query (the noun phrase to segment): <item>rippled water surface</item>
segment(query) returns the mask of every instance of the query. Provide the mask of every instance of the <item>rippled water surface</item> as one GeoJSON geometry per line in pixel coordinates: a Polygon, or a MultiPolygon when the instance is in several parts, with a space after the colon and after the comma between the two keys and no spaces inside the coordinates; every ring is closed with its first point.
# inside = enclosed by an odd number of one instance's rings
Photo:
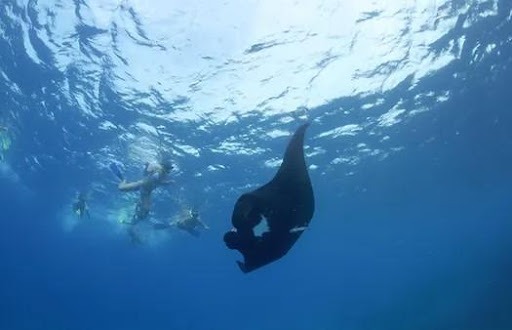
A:
{"type": "Polygon", "coordinates": [[[0,329],[508,329],[512,328],[511,242],[512,123],[510,86],[512,82],[512,2],[508,0],[393,0],[230,1],[102,0],[3,0],[0,6],[0,192],[0,329]],[[234,261],[241,256],[224,248],[221,235],[229,228],[233,203],[240,194],[265,182],[276,172],[289,136],[305,120],[312,123],[306,137],[306,156],[318,205],[310,227],[287,257],[249,276],[239,273],[234,261]],[[198,239],[178,232],[158,233],[142,228],[143,245],[133,247],[120,220],[130,217],[137,196],[121,195],[107,165],[116,161],[130,178],[140,177],[144,162],[156,159],[163,151],[175,161],[172,187],[156,192],[152,220],[168,219],[188,206],[197,208],[211,228],[198,239]],[[78,222],[69,208],[78,190],[87,193],[92,220],[78,222]]]}

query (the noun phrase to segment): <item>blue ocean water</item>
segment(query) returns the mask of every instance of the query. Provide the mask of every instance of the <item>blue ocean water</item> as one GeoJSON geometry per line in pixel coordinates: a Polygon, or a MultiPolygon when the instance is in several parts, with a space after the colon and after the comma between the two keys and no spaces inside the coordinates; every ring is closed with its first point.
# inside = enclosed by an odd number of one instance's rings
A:
{"type": "Polygon", "coordinates": [[[0,329],[464,329],[512,329],[511,193],[512,143],[512,3],[508,0],[436,1],[394,1],[390,4],[367,1],[221,1],[107,0],[97,1],[3,0],[0,9],[0,329]],[[316,199],[316,211],[309,228],[285,258],[249,274],[241,273],[234,262],[242,257],[224,246],[222,234],[231,227],[230,216],[237,196],[268,181],[276,170],[290,135],[304,121],[312,122],[306,136],[306,155],[316,199]],[[142,244],[132,244],[121,220],[132,213],[137,195],[121,194],[107,165],[117,161],[129,178],[140,178],[144,162],[154,160],[160,150],[166,150],[176,164],[173,186],[156,191],[151,220],[166,221],[187,207],[196,207],[210,228],[197,238],[175,230],[156,232],[141,226],[142,244]],[[91,219],[78,220],[70,210],[76,194],[81,191],[88,195],[91,219]]]}

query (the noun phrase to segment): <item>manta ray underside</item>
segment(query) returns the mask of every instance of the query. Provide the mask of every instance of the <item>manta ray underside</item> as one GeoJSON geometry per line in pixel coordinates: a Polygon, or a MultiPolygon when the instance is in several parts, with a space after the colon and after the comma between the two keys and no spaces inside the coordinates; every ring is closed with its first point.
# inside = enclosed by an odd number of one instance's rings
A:
{"type": "Polygon", "coordinates": [[[236,202],[232,215],[232,221],[233,229],[224,234],[224,241],[229,249],[236,249],[245,257],[243,262],[237,261],[240,268],[245,274],[279,259],[287,253],[307,227],[314,213],[314,197],[311,183],[305,161],[303,148],[305,131],[310,124],[306,123],[297,129],[288,145],[281,165],[277,173],[271,181],[256,190],[243,194],[236,202]],[[261,236],[255,235],[254,228],[259,225],[262,220],[266,220],[268,229],[261,236]]]}

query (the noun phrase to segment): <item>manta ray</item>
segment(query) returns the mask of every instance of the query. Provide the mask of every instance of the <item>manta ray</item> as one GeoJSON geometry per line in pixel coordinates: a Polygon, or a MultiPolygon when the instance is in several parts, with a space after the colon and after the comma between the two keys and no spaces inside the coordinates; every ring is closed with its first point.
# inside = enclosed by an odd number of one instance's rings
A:
{"type": "Polygon", "coordinates": [[[236,261],[242,272],[247,273],[273,262],[286,255],[309,224],[314,212],[314,197],[311,183],[304,157],[303,145],[305,132],[310,123],[306,123],[298,128],[291,139],[285,152],[282,163],[276,175],[266,184],[252,191],[240,196],[234,206],[232,217],[233,228],[224,235],[224,242],[228,248],[237,250],[244,256],[244,262],[236,261]],[[266,221],[268,230],[260,235],[255,234],[255,229],[262,221],[266,221]]]}

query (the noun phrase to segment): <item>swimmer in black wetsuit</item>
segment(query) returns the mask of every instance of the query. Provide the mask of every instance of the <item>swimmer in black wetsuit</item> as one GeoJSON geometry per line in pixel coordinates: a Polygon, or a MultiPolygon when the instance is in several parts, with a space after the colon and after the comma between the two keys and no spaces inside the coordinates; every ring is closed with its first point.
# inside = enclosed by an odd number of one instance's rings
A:
{"type": "Polygon", "coordinates": [[[176,226],[178,229],[183,230],[196,237],[199,237],[200,233],[199,229],[209,230],[209,227],[200,219],[199,214],[196,210],[191,209],[187,209],[173,221],[168,223],[154,223],[153,228],[158,230],[167,229],[176,226]]]}
{"type": "Polygon", "coordinates": [[[82,219],[85,215],[89,219],[90,219],[90,215],[88,206],[86,200],[85,194],[81,192],[77,195],[77,200],[72,204],[72,208],[73,212],[77,215],[79,219],[82,219]]]}

